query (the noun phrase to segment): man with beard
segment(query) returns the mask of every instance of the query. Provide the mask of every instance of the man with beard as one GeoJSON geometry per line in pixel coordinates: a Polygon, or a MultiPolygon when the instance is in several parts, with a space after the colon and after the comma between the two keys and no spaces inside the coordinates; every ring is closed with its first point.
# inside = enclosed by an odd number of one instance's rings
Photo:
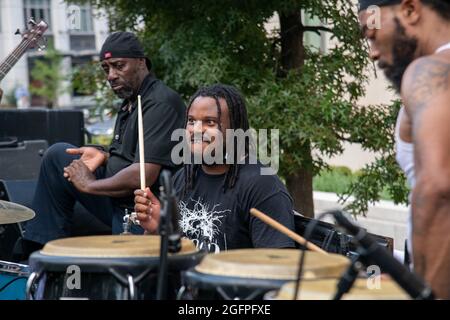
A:
{"type": "MultiPolygon", "coordinates": [[[[124,99],[118,113],[112,142],[107,152],[93,147],[76,148],[66,143],[58,143],[50,147],[44,156],[32,206],[37,216],[27,224],[23,244],[25,256],[37,249],[50,240],[71,236],[72,217],[74,204],[77,200],[89,211],[103,222],[111,227],[114,235],[122,232],[124,211],[128,208],[132,211],[134,205],[132,192],[139,187],[140,179],[138,140],[138,121],[137,96],[141,94],[144,129],[145,163],[146,182],[154,191],[158,190],[158,177],[162,168],[175,169],[171,157],[171,150],[174,144],[171,140],[172,131],[184,126],[185,106],[180,96],[151,73],[151,62],[145,55],[141,45],[134,34],[127,32],[115,32],[107,38],[100,52],[101,66],[112,89],[118,97],[124,99]]],[[[133,233],[142,233],[143,229],[135,226],[133,233]]]]}
{"type": "MultiPolygon", "coordinates": [[[[258,247],[275,248],[294,247],[293,241],[249,213],[251,208],[259,209],[290,229],[294,229],[293,202],[285,187],[276,175],[262,175],[263,166],[259,163],[251,162],[250,144],[247,138],[242,149],[238,147],[239,143],[227,144],[229,130],[246,132],[249,128],[249,124],[244,100],[235,87],[218,84],[198,90],[194,95],[188,107],[186,129],[191,155],[194,159],[193,163],[185,163],[184,167],[175,174],[173,182],[179,201],[180,221],[180,228],[184,235],[194,241],[198,248],[217,253],[223,250],[258,247]],[[216,150],[220,152],[225,146],[224,156],[227,161],[218,158],[215,162],[205,159],[216,150]],[[228,154],[233,147],[233,156],[228,154]],[[197,164],[195,159],[200,159],[197,164]]],[[[157,234],[160,216],[160,203],[157,197],[149,189],[135,191],[135,210],[142,227],[150,234],[157,234]]]]}
{"type": "Polygon", "coordinates": [[[405,142],[411,142],[413,146],[414,161],[413,166],[402,166],[414,184],[412,192],[412,240],[414,270],[428,282],[438,298],[450,299],[450,138],[450,2],[443,0],[360,0],[360,9],[359,16],[364,35],[369,40],[371,49],[370,55],[372,59],[379,61],[379,65],[401,95],[405,108],[399,122],[399,137],[405,142]],[[373,28],[373,14],[380,14],[380,28],[373,28]],[[378,5],[380,10],[372,10],[371,5],[378,5]]]}

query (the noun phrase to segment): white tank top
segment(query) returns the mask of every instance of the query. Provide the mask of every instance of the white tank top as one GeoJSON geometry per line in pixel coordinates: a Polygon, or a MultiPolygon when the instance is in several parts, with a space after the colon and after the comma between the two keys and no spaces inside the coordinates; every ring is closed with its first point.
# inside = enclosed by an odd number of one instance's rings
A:
{"type": "Polygon", "coordinates": [[[447,44],[446,44],[438,48],[435,53],[439,53],[445,50],[446,50],[450,49],[450,43],[449,43],[447,44]]]}
{"type": "Polygon", "coordinates": [[[410,188],[413,188],[415,184],[414,165],[414,147],[413,143],[409,143],[402,140],[400,136],[400,126],[401,120],[404,115],[404,107],[402,107],[399,113],[395,130],[395,141],[396,155],[396,159],[400,167],[405,174],[410,188]]]}

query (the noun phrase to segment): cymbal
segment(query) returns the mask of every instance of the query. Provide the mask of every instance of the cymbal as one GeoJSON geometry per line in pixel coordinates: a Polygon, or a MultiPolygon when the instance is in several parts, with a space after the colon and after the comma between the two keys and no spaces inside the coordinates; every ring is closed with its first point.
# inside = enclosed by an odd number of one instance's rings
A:
{"type": "Polygon", "coordinates": [[[27,207],[10,202],[0,200],[0,224],[9,224],[22,222],[27,221],[35,217],[35,212],[27,207]]]}

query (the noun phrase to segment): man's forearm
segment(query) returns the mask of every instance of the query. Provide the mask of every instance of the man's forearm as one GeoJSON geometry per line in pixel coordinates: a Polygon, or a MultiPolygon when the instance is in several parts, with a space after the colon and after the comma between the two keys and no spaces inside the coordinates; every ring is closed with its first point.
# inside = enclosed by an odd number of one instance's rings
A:
{"type": "Polygon", "coordinates": [[[431,285],[433,291],[437,298],[441,298],[446,299],[450,298],[450,262],[449,253],[450,241],[448,234],[450,227],[450,201],[449,196],[450,192],[445,192],[438,187],[439,191],[423,190],[420,185],[413,194],[413,201],[412,205],[413,215],[413,249],[414,271],[424,278],[427,283],[431,285]]]}
{"type": "MultiPolygon", "coordinates": [[[[139,164],[133,164],[122,170],[115,175],[109,178],[96,180],[91,183],[88,188],[87,193],[97,195],[113,197],[124,197],[132,195],[135,189],[140,189],[140,173],[139,164]]],[[[146,185],[151,186],[155,182],[160,170],[160,166],[153,164],[145,164],[146,176],[146,185]]]]}

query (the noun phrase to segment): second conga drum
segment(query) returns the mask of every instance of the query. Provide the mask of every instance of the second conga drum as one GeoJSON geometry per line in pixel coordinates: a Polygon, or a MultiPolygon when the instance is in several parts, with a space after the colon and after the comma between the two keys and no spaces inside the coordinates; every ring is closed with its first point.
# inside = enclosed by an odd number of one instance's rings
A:
{"type": "MultiPolygon", "coordinates": [[[[271,290],[278,289],[285,283],[296,279],[300,254],[300,250],[290,249],[242,249],[238,250],[231,250],[217,254],[206,255],[200,264],[184,273],[184,292],[182,297],[186,299],[211,299],[239,300],[262,299],[265,293],[271,290]]],[[[336,278],[342,274],[349,264],[349,260],[343,256],[332,254],[327,255],[308,251],[306,255],[304,269],[304,277],[309,279],[336,278]]]]}
{"type": "MultiPolygon", "coordinates": [[[[356,280],[349,292],[342,297],[342,300],[402,300],[409,299],[409,297],[404,290],[391,280],[385,279],[381,279],[378,281],[374,281],[374,279],[367,279],[361,278],[356,280]]],[[[305,280],[300,283],[300,288],[296,300],[331,300],[336,292],[339,279],[323,279],[321,280],[305,280]]],[[[280,290],[268,293],[266,296],[267,299],[280,300],[291,300],[294,298],[295,282],[284,284],[280,290]]]]}
{"type": "MultiPolygon", "coordinates": [[[[96,236],[69,238],[52,241],[46,244],[42,250],[31,255],[29,262],[32,271],[28,283],[28,291],[31,299],[84,299],[107,300],[140,299],[155,299],[157,290],[157,281],[159,262],[160,236],[154,236],[130,235],[128,236],[96,236]]],[[[182,239],[182,248],[179,253],[169,255],[168,259],[169,271],[168,299],[174,299],[179,289],[181,272],[197,265],[204,255],[197,251],[194,244],[189,239],[182,239]]]]}

